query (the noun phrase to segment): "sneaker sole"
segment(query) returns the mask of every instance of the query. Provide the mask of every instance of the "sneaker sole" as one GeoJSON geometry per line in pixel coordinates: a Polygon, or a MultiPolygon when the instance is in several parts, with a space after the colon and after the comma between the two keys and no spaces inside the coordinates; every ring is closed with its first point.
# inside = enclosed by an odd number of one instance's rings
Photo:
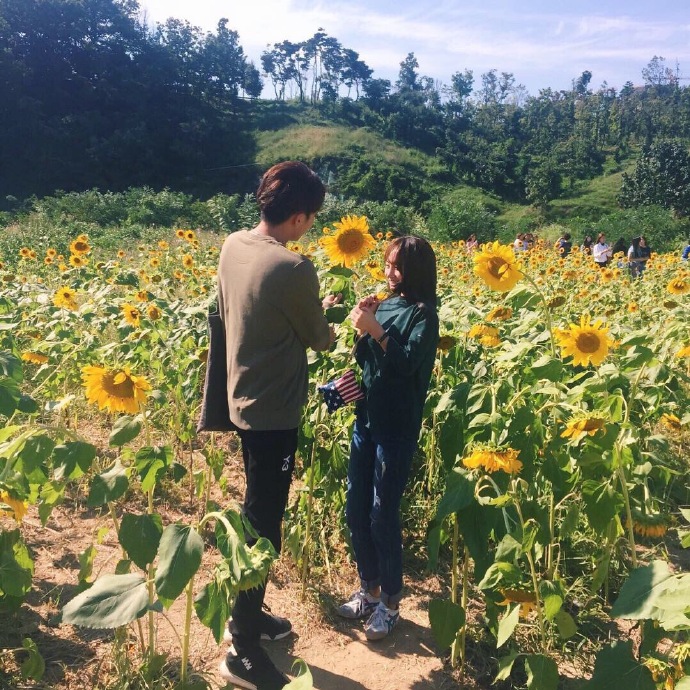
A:
{"type": "Polygon", "coordinates": [[[219,669],[220,676],[229,684],[248,690],[258,690],[256,685],[246,680],[234,675],[228,668],[224,660],[220,662],[219,669]]]}
{"type": "MultiPolygon", "coordinates": [[[[287,637],[292,633],[292,629],[290,630],[272,637],[266,634],[261,634],[260,640],[264,641],[275,641],[283,639],[287,637]]],[[[232,633],[226,628],[224,632],[223,639],[224,642],[229,645],[232,645],[233,641],[232,633]]]]}
{"type": "Polygon", "coordinates": [[[358,614],[355,614],[349,611],[344,611],[340,609],[337,610],[338,615],[343,618],[354,620],[367,618],[376,610],[376,605],[369,610],[358,614]]]}

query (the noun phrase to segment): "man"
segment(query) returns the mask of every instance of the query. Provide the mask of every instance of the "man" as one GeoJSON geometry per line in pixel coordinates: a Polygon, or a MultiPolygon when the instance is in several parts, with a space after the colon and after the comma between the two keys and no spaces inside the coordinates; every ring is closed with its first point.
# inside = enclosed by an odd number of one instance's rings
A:
{"type": "MultiPolygon", "coordinates": [[[[326,350],[335,337],[325,318],[324,309],[338,302],[332,295],[320,301],[317,273],[310,260],[286,248],[287,243],[299,240],[311,227],[324,201],[325,188],[318,176],[303,163],[291,161],[278,164],[265,173],[256,194],[262,218],[255,228],[231,234],[225,241],[220,256],[218,274],[219,310],[226,335],[229,413],[240,437],[247,485],[242,511],[259,534],[269,539],[278,553],[281,545],[281,526],[294,466],[301,412],[307,398],[308,377],[306,349],[326,350]]],[[[292,631],[290,622],[262,611],[266,585],[239,594],[235,602],[229,627],[233,646],[219,669],[224,679],[248,690],[278,690],[290,681],[273,664],[258,641],[284,637],[292,631]]]]}

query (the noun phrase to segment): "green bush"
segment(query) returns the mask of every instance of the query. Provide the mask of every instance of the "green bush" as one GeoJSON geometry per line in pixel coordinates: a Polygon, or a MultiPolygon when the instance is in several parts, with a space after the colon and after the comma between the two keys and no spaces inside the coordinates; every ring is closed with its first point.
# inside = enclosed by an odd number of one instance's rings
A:
{"type": "Polygon", "coordinates": [[[452,201],[446,200],[438,202],[434,205],[427,221],[430,235],[434,239],[442,241],[455,241],[466,238],[472,234],[476,234],[480,243],[495,239],[497,229],[497,224],[495,214],[483,204],[475,199],[469,198],[460,198],[452,201]]]}

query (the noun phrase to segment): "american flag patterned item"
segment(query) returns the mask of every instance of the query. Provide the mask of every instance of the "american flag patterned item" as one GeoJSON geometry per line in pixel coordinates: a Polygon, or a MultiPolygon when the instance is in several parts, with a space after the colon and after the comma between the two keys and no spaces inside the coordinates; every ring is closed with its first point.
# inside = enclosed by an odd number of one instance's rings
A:
{"type": "Polygon", "coordinates": [[[324,398],[329,413],[332,413],[344,405],[359,400],[364,399],[364,394],[358,382],[352,369],[348,369],[341,377],[318,387],[324,398]]]}

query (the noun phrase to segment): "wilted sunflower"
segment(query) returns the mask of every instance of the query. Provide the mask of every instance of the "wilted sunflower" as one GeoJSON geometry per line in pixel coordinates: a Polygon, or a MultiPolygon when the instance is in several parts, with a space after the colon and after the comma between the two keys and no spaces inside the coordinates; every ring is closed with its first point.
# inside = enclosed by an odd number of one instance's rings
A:
{"type": "Polygon", "coordinates": [[[157,320],[161,318],[161,310],[155,305],[149,305],[147,309],[147,315],[149,319],[153,321],[157,320]]]}
{"type": "Polygon", "coordinates": [[[457,341],[455,337],[451,335],[444,335],[439,338],[439,341],[437,347],[439,351],[445,352],[449,351],[453,347],[454,347],[457,341]]]}
{"type": "Polygon", "coordinates": [[[21,358],[24,361],[35,364],[42,364],[48,362],[49,358],[45,354],[34,352],[29,351],[22,353],[21,358]]]}
{"type": "Polygon", "coordinates": [[[20,523],[27,511],[27,504],[24,502],[11,496],[6,492],[2,492],[0,495],[0,511],[8,512],[11,513],[17,523],[20,523]]]}
{"type": "Polygon", "coordinates": [[[113,412],[136,413],[145,401],[147,392],[151,387],[144,377],[132,375],[128,367],[113,369],[89,365],[82,368],[82,379],[87,400],[98,405],[100,410],[107,409],[113,412]]]}
{"type": "Polygon", "coordinates": [[[511,448],[500,448],[488,446],[476,446],[469,456],[465,457],[462,461],[465,466],[469,468],[474,468],[483,467],[487,472],[492,473],[499,471],[505,472],[509,474],[516,474],[520,472],[522,468],[522,462],[518,459],[519,451],[511,448]]]}
{"type": "MultiPolygon", "coordinates": [[[[635,508],[631,508],[631,512],[633,520],[633,531],[643,537],[661,537],[666,533],[668,526],[667,520],[665,516],[659,513],[651,514],[646,514],[635,508]]],[[[626,519],[626,526],[628,526],[628,522],[626,519]]]]}
{"type": "Polygon", "coordinates": [[[513,314],[513,309],[508,306],[496,306],[485,317],[486,321],[503,321],[511,318],[513,314]]]}
{"type": "Polygon", "coordinates": [[[667,285],[667,291],[672,294],[677,295],[682,295],[690,293],[690,282],[680,277],[676,277],[670,281],[667,285]]]}
{"type": "Polygon", "coordinates": [[[140,327],[140,321],[141,313],[139,309],[131,304],[126,303],[121,305],[121,309],[123,317],[128,324],[134,327],[140,327]]]}
{"type": "Polygon", "coordinates": [[[369,232],[368,222],[366,216],[347,216],[334,223],[336,231],[333,235],[322,237],[321,243],[332,265],[340,264],[348,268],[367,256],[372,249],[376,246],[376,242],[369,232]]]}
{"type": "Polygon", "coordinates": [[[662,413],[660,420],[661,424],[666,428],[672,431],[679,431],[682,425],[680,419],[676,415],[669,413],[662,413]]]}
{"type": "Polygon", "coordinates": [[[58,307],[72,311],[76,311],[78,308],[76,301],[76,292],[70,288],[66,287],[62,287],[58,289],[53,297],[53,304],[58,307]]]}
{"type": "Polygon", "coordinates": [[[503,292],[511,290],[523,276],[521,264],[516,259],[515,254],[512,248],[496,241],[482,246],[482,250],[473,257],[474,267],[474,273],[482,279],[491,289],[503,292]]]}
{"type": "Polygon", "coordinates": [[[605,417],[595,414],[583,414],[571,418],[566,425],[566,429],[559,435],[563,438],[571,438],[576,441],[587,435],[593,436],[597,431],[605,429],[605,417]]]}
{"type": "Polygon", "coordinates": [[[602,321],[598,320],[590,324],[590,315],[581,315],[580,326],[570,323],[567,329],[555,329],[554,333],[559,342],[563,357],[572,356],[574,365],[586,366],[590,364],[597,366],[601,365],[614,341],[608,335],[608,328],[603,325],[602,321]]]}

